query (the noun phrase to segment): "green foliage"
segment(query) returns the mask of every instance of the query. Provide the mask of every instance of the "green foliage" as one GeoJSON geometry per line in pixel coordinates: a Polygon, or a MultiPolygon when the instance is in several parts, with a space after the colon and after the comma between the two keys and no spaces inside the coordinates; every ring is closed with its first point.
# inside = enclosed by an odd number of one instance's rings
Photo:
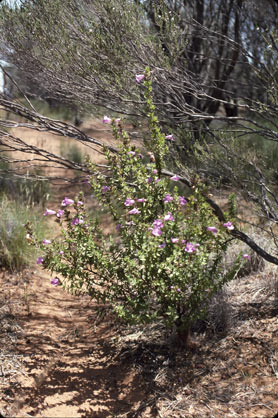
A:
{"type": "Polygon", "coordinates": [[[165,136],[161,133],[152,100],[152,90],[148,68],[145,74],[145,94],[150,132],[149,138],[144,145],[153,153],[153,160],[145,165],[139,150],[131,144],[128,135],[115,120],[112,125],[115,138],[121,142],[118,154],[113,154],[105,149],[109,170],[100,173],[92,164],[91,186],[101,208],[108,209],[114,221],[114,229],[108,236],[103,234],[97,220],[87,215],[81,195],[73,204],[73,211],[69,207],[73,202],[65,198],[62,208],[65,212],[56,219],[61,227],[61,238],[52,243],[45,245],[32,236],[33,243],[41,248],[44,267],[62,276],[64,286],[73,291],[89,293],[97,301],[109,304],[120,318],[132,323],[136,322],[145,323],[161,318],[168,327],[176,326],[179,333],[186,331],[192,322],[203,315],[212,296],[229,280],[233,278],[240,264],[238,259],[230,271],[224,271],[222,259],[228,248],[231,238],[225,225],[221,225],[206,202],[204,186],[196,178],[194,192],[186,199],[179,195],[178,187],[171,187],[179,179],[162,177],[161,173],[168,149],[165,143],[165,136]]]}
{"type": "Polygon", "coordinates": [[[29,221],[33,223],[34,230],[38,238],[43,237],[46,230],[45,222],[41,219],[35,211],[27,208],[26,205],[13,201],[8,200],[3,194],[0,198],[0,265],[10,270],[20,270],[33,263],[34,255],[36,253],[36,249],[28,244],[28,240],[26,238],[25,224],[29,221]]]}

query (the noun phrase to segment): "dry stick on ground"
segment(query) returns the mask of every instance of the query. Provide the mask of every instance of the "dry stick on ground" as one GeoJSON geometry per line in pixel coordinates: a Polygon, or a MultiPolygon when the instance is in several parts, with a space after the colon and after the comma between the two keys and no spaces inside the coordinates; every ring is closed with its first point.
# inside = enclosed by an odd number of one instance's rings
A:
{"type": "MultiPolygon", "coordinates": [[[[8,127],[26,127],[40,131],[44,131],[51,132],[58,135],[72,138],[80,142],[96,146],[96,147],[109,149],[111,152],[118,153],[117,148],[105,145],[101,142],[89,136],[71,124],[57,120],[45,117],[34,111],[27,108],[23,105],[6,100],[3,96],[0,96],[0,105],[11,112],[33,122],[33,124],[27,123],[20,123],[12,121],[0,121],[0,125],[8,127]]],[[[54,162],[66,168],[76,169],[88,174],[91,172],[85,165],[76,163],[56,155],[48,152],[43,149],[29,145],[22,140],[11,135],[4,131],[0,131],[0,144],[10,151],[20,151],[28,154],[32,153],[42,158],[47,162],[54,162]]],[[[264,250],[251,238],[246,234],[236,228],[228,232],[233,236],[248,245],[253,250],[267,261],[278,266],[278,258],[264,250]]],[[[221,223],[228,221],[219,205],[213,200],[206,196],[206,200],[221,223]]],[[[181,182],[191,189],[194,185],[190,179],[185,177],[180,177],[181,182]]],[[[171,177],[176,174],[167,170],[163,170],[162,174],[166,176],[171,177]]],[[[104,167],[102,164],[98,166],[104,167]]]]}

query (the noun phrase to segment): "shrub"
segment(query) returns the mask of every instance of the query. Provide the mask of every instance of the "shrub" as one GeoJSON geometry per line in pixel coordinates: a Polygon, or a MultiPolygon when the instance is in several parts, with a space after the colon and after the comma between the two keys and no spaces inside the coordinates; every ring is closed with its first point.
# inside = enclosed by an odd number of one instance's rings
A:
{"type": "MultiPolygon", "coordinates": [[[[165,156],[168,150],[164,138],[173,139],[170,135],[166,136],[161,133],[154,111],[150,74],[147,70],[145,77],[146,98],[150,129],[149,139],[145,144],[146,148],[153,153],[150,164],[145,164],[139,150],[132,145],[126,132],[122,130],[121,124],[118,120],[112,121],[106,117],[104,121],[112,124],[115,138],[122,142],[117,154],[112,154],[105,149],[109,170],[101,173],[92,165],[91,185],[95,195],[102,207],[108,208],[114,221],[115,229],[109,236],[104,236],[96,219],[91,219],[86,213],[82,196],[75,200],[64,198],[61,210],[56,215],[61,228],[62,236],[58,241],[40,243],[35,237],[32,242],[40,248],[43,254],[39,260],[45,268],[62,275],[64,287],[76,292],[86,292],[99,302],[110,304],[119,317],[129,322],[145,323],[162,318],[167,326],[176,327],[179,337],[186,342],[190,325],[204,314],[213,295],[229,280],[235,276],[239,263],[239,258],[228,272],[223,270],[222,259],[231,240],[228,230],[234,228],[231,221],[221,226],[206,201],[204,187],[196,178],[194,191],[186,198],[180,195],[177,185],[179,179],[176,175],[170,178],[162,177],[165,156]]],[[[53,284],[61,283],[60,278],[55,277],[53,284]]],[[[56,214],[53,210],[45,214],[56,214]]]]}
{"type": "Polygon", "coordinates": [[[81,164],[83,161],[83,156],[82,152],[78,147],[77,145],[73,144],[69,145],[69,146],[63,142],[61,145],[61,156],[65,158],[78,164],[81,164]]]}
{"type": "Polygon", "coordinates": [[[36,234],[39,238],[45,234],[46,228],[44,221],[39,218],[34,210],[28,209],[25,205],[10,201],[3,195],[0,197],[0,266],[4,267],[10,270],[21,270],[33,262],[34,254],[36,250],[34,247],[30,247],[26,239],[26,234],[25,225],[28,221],[32,222],[36,234]]]}
{"type": "Polygon", "coordinates": [[[49,181],[45,179],[39,179],[40,174],[41,174],[39,170],[33,173],[17,176],[12,173],[7,162],[0,160],[0,187],[1,193],[8,195],[12,199],[17,200],[19,195],[22,203],[23,202],[28,206],[32,206],[40,204],[45,205],[46,201],[49,199],[50,193],[49,181]]]}

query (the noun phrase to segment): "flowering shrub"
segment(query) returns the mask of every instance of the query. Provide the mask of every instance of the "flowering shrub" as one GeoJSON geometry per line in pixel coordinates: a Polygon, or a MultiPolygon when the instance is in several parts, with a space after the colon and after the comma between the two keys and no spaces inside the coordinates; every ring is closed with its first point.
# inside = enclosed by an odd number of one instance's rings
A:
{"type": "MultiPolygon", "coordinates": [[[[122,130],[121,123],[110,120],[115,138],[121,142],[118,154],[113,154],[105,149],[109,170],[101,173],[92,163],[92,175],[90,181],[94,194],[101,206],[108,208],[114,222],[115,229],[108,237],[103,234],[97,220],[88,215],[81,196],[74,201],[66,197],[62,202],[61,209],[57,213],[48,208],[44,215],[56,216],[58,222],[61,227],[61,238],[52,242],[46,239],[37,245],[41,248],[42,254],[36,262],[59,275],[52,280],[53,285],[61,284],[73,291],[86,292],[99,302],[110,304],[117,315],[127,321],[145,323],[162,318],[167,326],[176,326],[179,335],[186,335],[191,323],[203,315],[212,296],[229,280],[233,278],[237,269],[237,265],[229,272],[224,272],[221,262],[231,240],[229,232],[234,226],[231,221],[221,225],[206,202],[204,196],[204,187],[197,181],[194,191],[186,197],[180,194],[177,184],[179,176],[168,178],[162,176],[164,157],[168,151],[165,141],[166,137],[160,130],[152,101],[152,90],[149,71],[137,77],[137,82],[144,82],[150,129],[150,135],[144,146],[152,153],[151,163],[145,163],[139,150],[132,145],[126,132],[122,130]]],[[[104,124],[110,118],[105,117],[104,124]]]]}

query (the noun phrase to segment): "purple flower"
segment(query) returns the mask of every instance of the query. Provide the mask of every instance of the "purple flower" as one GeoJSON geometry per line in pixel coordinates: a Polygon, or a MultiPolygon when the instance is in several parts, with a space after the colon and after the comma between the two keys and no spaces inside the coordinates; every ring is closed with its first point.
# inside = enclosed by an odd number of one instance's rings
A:
{"type": "Polygon", "coordinates": [[[155,236],[161,236],[162,232],[160,228],[158,227],[154,227],[152,230],[152,234],[155,236]]]}
{"type": "Polygon", "coordinates": [[[143,155],[140,153],[139,152],[138,157],[141,159],[143,159],[143,155]]]}
{"type": "Polygon", "coordinates": [[[44,259],[43,257],[39,257],[36,262],[37,265],[38,263],[38,265],[43,263],[44,259]]]}
{"type": "Polygon", "coordinates": [[[51,215],[55,215],[56,213],[56,211],[50,209],[46,209],[43,215],[44,216],[51,215]]]}
{"type": "Polygon", "coordinates": [[[187,204],[187,200],[183,197],[185,196],[179,196],[179,201],[180,205],[186,205],[187,204]]]}
{"type": "Polygon", "coordinates": [[[251,258],[249,254],[244,254],[241,256],[245,259],[251,260],[251,258]]]}
{"type": "Polygon", "coordinates": [[[153,174],[157,174],[158,172],[157,168],[156,170],[155,168],[153,171],[153,174]]]}
{"type": "Polygon", "coordinates": [[[174,138],[172,134],[165,136],[165,139],[172,141],[174,141],[174,138]]]}
{"type": "Polygon", "coordinates": [[[58,252],[60,253],[58,254],[63,255],[64,253],[64,251],[62,250],[58,252]]]}
{"type": "Polygon", "coordinates": [[[192,253],[198,249],[196,248],[200,245],[198,244],[196,244],[189,242],[188,242],[185,247],[185,251],[189,253],[192,253]]]}
{"type": "Polygon", "coordinates": [[[144,203],[142,202],[146,202],[146,199],[144,198],[141,198],[137,199],[137,202],[144,203]]]}
{"type": "Polygon", "coordinates": [[[127,213],[129,214],[133,214],[131,215],[135,214],[139,214],[140,212],[141,211],[136,208],[134,208],[127,213]]]}
{"type": "Polygon", "coordinates": [[[76,218],[73,219],[71,223],[73,225],[83,224],[84,222],[85,221],[81,218],[76,217],[76,218]]]}
{"type": "Polygon", "coordinates": [[[74,200],[70,199],[66,197],[65,197],[63,201],[62,202],[62,206],[65,206],[63,207],[70,205],[72,205],[74,202],[74,200]]]}
{"type": "Polygon", "coordinates": [[[163,201],[167,203],[173,201],[174,198],[170,195],[168,194],[166,194],[163,200],[163,201]]]}
{"type": "Polygon", "coordinates": [[[58,209],[56,216],[59,218],[64,215],[65,211],[61,209],[59,211],[58,209]]]}
{"type": "Polygon", "coordinates": [[[174,221],[174,218],[171,212],[168,212],[168,214],[164,216],[164,220],[167,221],[174,221]]]}
{"type": "Polygon", "coordinates": [[[166,243],[164,242],[160,244],[157,246],[160,248],[165,248],[166,247],[166,243]]]}
{"type": "Polygon", "coordinates": [[[155,183],[157,183],[161,181],[160,177],[159,179],[158,177],[156,180],[155,178],[155,183]]]}
{"type": "Polygon", "coordinates": [[[133,156],[137,155],[136,154],[136,152],[134,151],[130,151],[126,154],[133,156]]]}
{"type": "Polygon", "coordinates": [[[216,235],[218,231],[216,227],[212,226],[210,226],[206,228],[208,229],[207,230],[211,232],[215,235],[216,235]]]}
{"type": "Polygon", "coordinates": [[[52,279],[51,282],[52,285],[56,286],[60,284],[59,278],[56,277],[52,279]]]}
{"type": "Polygon", "coordinates": [[[181,292],[181,289],[179,288],[177,288],[177,292],[181,292]]]}
{"type": "Polygon", "coordinates": [[[78,202],[77,200],[77,206],[82,206],[83,204],[83,202],[79,200],[78,202]]]}
{"type": "Polygon", "coordinates": [[[153,178],[152,177],[148,177],[147,180],[148,185],[149,184],[153,182],[153,178]]]}
{"type": "Polygon", "coordinates": [[[145,78],[145,75],[143,74],[137,74],[136,77],[136,82],[139,83],[145,78]]]}
{"type": "Polygon", "coordinates": [[[161,228],[163,227],[163,223],[162,220],[158,219],[154,221],[153,224],[154,227],[161,228]]]}
{"type": "Polygon", "coordinates": [[[178,243],[179,242],[179,238],[171,238],[171,242],[174,243],[178,243]]]}
{"type": "Polygon", "coordinates": [[[43,245],[47,245],[51,243],[51,240],[46,239],[45,238],[42,242],[43,245]]]}
{"type": "Polygon", "coordinates": [[[83,181],[83,183],[88,183],[86,184],[90,183],[90,179],[89,178],[85,178],[83,181]]]}
{"type": "Polygon", "coordinates": [[[106,116],[104,116],[102,122],[102,123],[106,124],[110,124],[112,121],[112,119],[106,116]]]}
{"type": "Polygon", "coordinates": [[[105,193],[110,190],[110,187],[108,186],[103,186],[102,189],[102,193],[105,193]]]}
{"type": "Polygon", "coordinates": [[[180,179],[180,177],[176,175],[172,176],[170,179],[173,181],[179,181],[180,179]]]}
{"type": "Polygon", "coordinates": [[[234,228],[234,227],[232,223],[233,222],[228,221],[228,222],[223,224],[223,226],[229,230],[233,230],[234,228]]]}
{"type": "Polygon", "coordinates": [[[124,201],[124,205],[128,207],[134,205],[135,204],[135,200],[130,198],[127,198],[125,202],[124,201]]]}
{"type": "Polygon", "coordinates": [[[121,227],[122,229],[122,224],[117,224],[116,226],[116,230],[119,231],[120,231],[121,227]]]}

